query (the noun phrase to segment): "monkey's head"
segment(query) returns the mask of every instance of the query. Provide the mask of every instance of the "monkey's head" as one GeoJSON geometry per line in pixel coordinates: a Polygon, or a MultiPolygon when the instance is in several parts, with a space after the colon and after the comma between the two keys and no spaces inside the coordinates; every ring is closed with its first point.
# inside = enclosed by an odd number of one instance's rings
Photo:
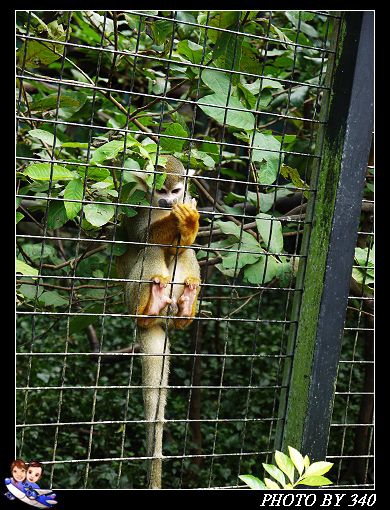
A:
{"type": "MultiPolygon", "coordinates": [[[[163,207],[170,207],[176,203],[183,203],[185,190],[185,180],[186,170],[180,161],[171,155],[164,155],[164,158],[168,158],[165,167],[160,169],[167,172],[166,178],[162,187],[154,190],[152,198],[152,205],[163,207]]],[[[194,171],[189,169],[188,176],[193,175],[194,171]]],[[[158,167],[159,171],[160,167],[158,167]]]]}

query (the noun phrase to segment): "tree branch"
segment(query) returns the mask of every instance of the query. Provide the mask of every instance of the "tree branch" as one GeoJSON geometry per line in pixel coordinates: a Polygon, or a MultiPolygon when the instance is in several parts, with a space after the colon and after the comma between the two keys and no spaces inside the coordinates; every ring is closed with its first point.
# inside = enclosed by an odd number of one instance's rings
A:
{"type": "Polygon", "coordinates": [[[100,252],[106,249],[106,244],[102,245],[85,253],[75,258],[69,260],[63,263],[57,265],[49,264],[42,264],[43,268],[56,270],[61,269],[66,266],[72,264],[78,264],[81,260],[82,259],[87,258],[92,255],[96,253],[100,252]]]}

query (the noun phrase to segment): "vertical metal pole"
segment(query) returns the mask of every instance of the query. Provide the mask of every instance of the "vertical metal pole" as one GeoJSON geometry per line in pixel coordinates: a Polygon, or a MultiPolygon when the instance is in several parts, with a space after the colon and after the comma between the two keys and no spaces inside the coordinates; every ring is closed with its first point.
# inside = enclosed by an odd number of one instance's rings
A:
{"type": "Polygon", "coordinates": [[[313,225],[306,226],[302,244],[303,251],[307,247],[307,261],[300,266],[297,278],[297,288],[302,288],[303,292],[296,292],[293,309],[293,319],[297,323],[290,336],[288,350],[292,355],[292,361],[285,366],[284,382],[288,384],[287,391],[281,396],[279,417],[286,417],[277,431],[276,448],[286,451],[288,445],[295,447],[314,460],[324,459],[326,455],[343,330],[366,171],[373,127],[373,11],[342,12],[334,61],[330,58],[328,64],[328,77],[333,70],[333,81],[329,95],[325,99],[324,110],[328,112],[328,118],[317,138],[317,152],[321,157],[321,164],[313,170],[312,183],[317,191],[308,203],[307,221],[313,225]]]}

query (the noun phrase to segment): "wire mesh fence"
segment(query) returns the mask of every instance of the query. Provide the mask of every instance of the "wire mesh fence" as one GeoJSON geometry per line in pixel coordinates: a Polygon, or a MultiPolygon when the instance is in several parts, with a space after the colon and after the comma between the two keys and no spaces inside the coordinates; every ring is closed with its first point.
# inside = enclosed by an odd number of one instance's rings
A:
{"type": "MultiPolygon", "coordinates": [[[[123,304],[123,289],[153,285],[147,248],[167,249],[169,243],[151,241],[154,216],[171,209],[154,201],[174,173],[169,170],[169,155],[183,164],[185,195],[196,197],[200,220],[199,232],[192,246],[202,273],[197,308],[189,328],[170,331],[170,367],[163,447],[163,488],[240,487],[239,474],[251,473],[272,457],[277,423],[285,419],[277,414],[283,373],[288,335],[295,324],[290,315],[294,296],[304,290],[294,285],[298,266],[308,255],[301,241],[308,201],[317,191],[309,184],[313,166],[321,164],[315,145],[318,128],[326,122],[320,115],[324,95],[330,91],[325,81],[329,56],[335,54],[340,16],[321,11],[196,11],[19,11],[16,16],[17,67],[17,423],[18,456],[38,458],[45,463],[52,487],[97,488],[143,488],[147,486],[145,431],[147,425],[143,409],[141,360],[145,358],[136,321],[149,316],[123,304]],[[139,276],[119,275],[115,262],[130,248],[142,252],[142,270],[139,276]],[[144,240],[126,238],[122,223],[134,226],[143,213],[149,218],[144,240]]],[[[351,356],[345,359],[348,401],[352,399],[357,335],[351,356]]],[[[180,255],[190,248],[179,240],[174,247],[170,296],[183,280],[174,281],[180,255]]],[[[344,458],[353,441],[343,427],[335,452],[344,458]]],[[[358,300],[356,333],[362,333],[363,300],[358,300]]],[[[169,334],[167,313],[154,314],[166,322],[165,343],[169,334]]]]}
{"type": "Polygon", "coordinates": [[[366,177],[366,183],[362,205],[362,215],[358,235],[348,305],[336,391],[328,454],[329,460],[337,465],[337,482],[340,486],[366,488],[374,488],[374,478],[374,295],[373,290],[374,278],[374,158],[372,146],[366,177]]]}

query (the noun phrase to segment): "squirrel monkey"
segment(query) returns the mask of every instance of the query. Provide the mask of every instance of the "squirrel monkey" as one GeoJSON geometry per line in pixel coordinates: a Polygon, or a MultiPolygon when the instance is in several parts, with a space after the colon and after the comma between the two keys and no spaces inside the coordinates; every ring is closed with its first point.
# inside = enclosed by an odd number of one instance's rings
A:
{"type": "Polygon", "coordinates": [[[145,174],[136,173],[147,192],[152,206],[171,207],[171,210],[151,209],[140,209],[136,217],[122,219],[122,224],[127,239],[134,242],[163,244],[169,246],[145,246],[138,244],[130,245],[126,253],[117,258],[116,265],[118,277],[136,280],[124,283],[125,302],[131,314],[142,315],[136,319],[138,328],[141,351],[147,356],[142,356],[143,395],[146,420],[152,423],[147,424],[147,455],[153,457],[149,465],[149,488],[161,488],[162,444],[164,413],[166,402],[169,367],[169,345],[165,327],[183,329],[191,323],[196,312],[197,297],[200,289],[200,269],[194,250],[190,248],[197,235],[199,226],[199,214],[196,207],[196,201],[187,195],[184,200],[186,171],[181,162],[172,156],[165,156],[167,161],[165,170],[167,174],[163,187],[152,194],[147,188],[145,181],[145,174]]]}

